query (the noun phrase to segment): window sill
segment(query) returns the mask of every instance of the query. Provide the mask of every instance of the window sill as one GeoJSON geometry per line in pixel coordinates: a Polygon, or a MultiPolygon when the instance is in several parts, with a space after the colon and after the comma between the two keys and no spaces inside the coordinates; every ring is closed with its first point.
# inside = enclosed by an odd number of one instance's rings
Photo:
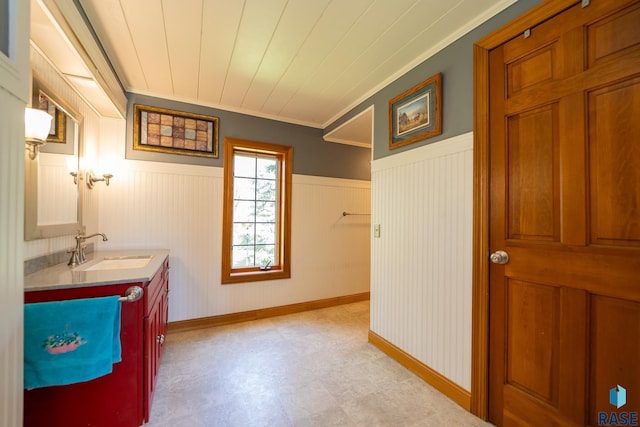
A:
{"type": "Polygon", "coordinates": [[[221,282],[223,284],[231,284],[251,282],[271,280],[286,279],[290,278],[290,273],[288,270],[278,269],[273,269],[271,270],[265,270],[245,272],[236,273],[232,273],[228,275],[223,275],[221,282]]]}

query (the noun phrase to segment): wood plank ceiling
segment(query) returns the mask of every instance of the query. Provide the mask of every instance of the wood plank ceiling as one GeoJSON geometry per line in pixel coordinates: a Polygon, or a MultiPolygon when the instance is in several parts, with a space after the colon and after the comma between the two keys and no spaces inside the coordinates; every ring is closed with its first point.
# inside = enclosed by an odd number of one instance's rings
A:
{"type": "Polygon", "coordinates": [[[126,91],[202,105],[321,128],[325,127],[365,99],[455,39],[511,4],[514,0],[154,0],[79,0],[126,91]]]}

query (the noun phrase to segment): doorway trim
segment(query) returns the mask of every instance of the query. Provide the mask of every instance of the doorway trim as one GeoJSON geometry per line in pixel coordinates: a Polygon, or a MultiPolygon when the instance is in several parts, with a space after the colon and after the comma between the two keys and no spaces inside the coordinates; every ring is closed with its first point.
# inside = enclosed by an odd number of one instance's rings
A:
{"type": "Polygon", "coordinates": [[[524,31],[531,28],[580,2],[579,0],[547,0],[531,9],[512,21],[474,43],[474,139],[473,162],[473,238],[472,291],[472,355],[471,378],[471,412],[484,420],[488,420],[489,390],[489,282],[489,171],[489,51],[524,33],[524,31]]]}

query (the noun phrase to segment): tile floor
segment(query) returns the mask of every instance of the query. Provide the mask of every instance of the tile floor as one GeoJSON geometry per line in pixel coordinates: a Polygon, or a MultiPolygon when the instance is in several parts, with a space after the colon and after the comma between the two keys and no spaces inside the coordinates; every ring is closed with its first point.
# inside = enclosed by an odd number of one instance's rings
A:
{"type": "Polygon", "coordinates": [[[361,302],[319,310],[231,325],[169,334],[165,346],[149,427],[311,426],[491,426],[467,412],[367,342],[369,323],[369,302],[361,302]]]}

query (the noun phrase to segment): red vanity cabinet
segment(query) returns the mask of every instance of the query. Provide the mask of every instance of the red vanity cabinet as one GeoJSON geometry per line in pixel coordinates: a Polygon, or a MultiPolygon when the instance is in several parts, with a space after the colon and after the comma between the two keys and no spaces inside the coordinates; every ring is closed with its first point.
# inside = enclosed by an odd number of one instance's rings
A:
{"type": "Polygon", "coordinates": [[[25,304],[30,303],[118,295],[124,296],[130,286],[141,286],[144,290],[143,298],[134,302],[123,302],[121,308],[121,347],[122,361],[113,365],[113,373],[89,381],[62,386],[45,387],[24,391],[24,426],[71,427],[78,426],[135,427],[147,422],[162,350],[162,343],[156,337],[165,335],[168,310],[168,257],[149,282],[134,282],[25,292],[25,304]]]}

